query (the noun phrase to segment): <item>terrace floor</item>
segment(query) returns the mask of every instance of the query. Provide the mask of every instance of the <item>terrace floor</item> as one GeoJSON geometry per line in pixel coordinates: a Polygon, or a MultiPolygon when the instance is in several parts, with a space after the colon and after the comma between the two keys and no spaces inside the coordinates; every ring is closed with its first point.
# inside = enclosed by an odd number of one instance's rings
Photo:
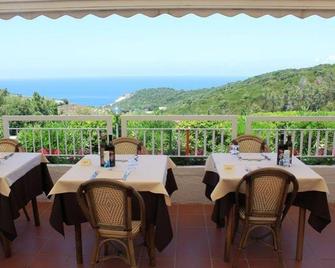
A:
{"type": "MultiPolygon", "coordinates": [[[[224,239],[225,233],[223,229],[217,229],[210,219],[212,205],[192,204],[174,204],[170,210],[174,231],[174,238],[171,244],[162,252],[157,254],[157,268],[180,268],[184,267],[201,268],[232,267],[223,261],[224,239]]],[[[18,236],[12,244],[13,255],[10,259],[5,259],[0,249],[0,268],[25,268],[84,267],[89,267],[89,260],[94,239],[93,233],[88,224],[83,224],[83,239],[84,265],[76,265],[74,242],[74,227],[66,227],[66,237],[64,238],[51,227],[48,221],[52,202],[39,202],[41,222],[41,227],[35,227],[33,222],[27,222],[23,214],[16,222],[18,236]]],[[[300,263],[294,262],[298,211],[294,206],[285,220],[282,231],[282,242],[283,254],[286,267],[311,267],[315,268],[320,267],[326,268],[335,267],[335,222],[331,223],[321,235],[306,225],[304,260],[300,263]]],[[[240,260],[239,267],[277,267],[277,256],[270,247],[261,242],[251,241],[240,260]]],[[[145,248],[139,244],[136,249],[139,267],[149,267],[145,248]]],[[[117,260],[110,260],[97,267],[130,267],[117,260]]],[[[331,212],[334,219],[335,216],[335,206],[331,204],[331,212]]],[[[235,249],[237,243],[235,240],[235,249]]]]}

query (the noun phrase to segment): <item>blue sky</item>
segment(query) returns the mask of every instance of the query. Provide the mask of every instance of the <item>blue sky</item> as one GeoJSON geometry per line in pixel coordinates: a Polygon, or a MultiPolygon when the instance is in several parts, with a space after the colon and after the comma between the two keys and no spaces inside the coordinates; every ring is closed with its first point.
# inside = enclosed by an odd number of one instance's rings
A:
{"type": "Polygon", "coordinates": [[[0,20],[0,79],[27,78],[54,78],[63,77],[153,76],[187,75],[202,76],[250,76],[284,68],[295,68],[313,66],[322,63],[335,63],[335,19],[325,19],[315,16],[305,19],[301,19],[290,16],[279,19],[268,16],[257,19],[243,15],[230,18],[219,15],[203,18],[191,15],[180,18],[163,15],[156,18],[149,18],[142,15],[138,15],[131,18],[112,16],[104,19],[91,16],[80,19],[65,17],[55,20],[42,17],[32,20],[27,20],[17,17],[10,20],[0,20]]]}

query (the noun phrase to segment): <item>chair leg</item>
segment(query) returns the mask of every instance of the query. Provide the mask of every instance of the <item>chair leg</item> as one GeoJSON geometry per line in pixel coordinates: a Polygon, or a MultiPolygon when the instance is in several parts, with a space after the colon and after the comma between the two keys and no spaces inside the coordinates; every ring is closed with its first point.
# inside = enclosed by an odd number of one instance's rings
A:
{"type": "Polygon", "coordinates": [[[80,224],[75,224],[74,228],[75,230],[75,240],[76,254],[77,264],[82,264],[83,262],[82,244],[82,239],[81,224],[79,223],[80,224]]]}
{"type": "MultiPolygon", "coordinates": [[[[239,216],[238,212],[236,213],[235,211],[235,214],[233,224],[233,230],[232,239],[232,243],[233,245],[236,236],[237,230],[238,232],[239,222],[239,216]]],[[[235,209],[236,211],[236,208],[235,209]]]]}
{"type": "Polygon", "coordinates": [[[98,261],[99,257],[99,237],[97,236],[95,241],[93,251],[92,250],[91,263],[92,267],[96,267],[95,266],[98,261]]]}
{"type": "Polygon", "coordinates": [[[279,263],[278,267],[281,268],[285,267],[284,266],[284,264],[282,256],[281,240],[280,237],[280,229],[278,228],[277,227],[274,231],[274,232],[276,239],[277,247],[277,251],[279,263]]]}
{"type": "Polygon", "coordinates": [[[136,262],[135,252],[134,247],[133,239],[131,238],[129,238],[128,241],[128,246],[129,260],[131,267],[131,268],[135,268],[137,267],[136,262]]]}
{"type": "Polygon", "coordinates": [[[232,265],[233,268],[237,268],[238,266],[238,262],[243,249],[244,249],[248,236],[249,230],[249,226],[244,224],[242,232],[241,239],[239,245],[239,246],[236,257],[234,259],[232,265]]]}
{"type": "Polygon", "coordinates": [[[24,213],[27,220],[28,221],[30,221],[30,218],[25,206],[22,208],[24,213]]]}
{"type": "Polygon", "coordinates": [[[147,249],[149,260],[149,262],[150,266],[154,266],[156,265],[155,260],[155,252],[154,235],[155,235],[154,230],[154,225],[152,224],[150,224],[146,232],[146,239],[147,249]]]}
{"type": "Polygon", "coordinates": [[[273,246],[275,251],[278,251],[278,239],[277,234],[275,229],[272,229],[273,246]]]}

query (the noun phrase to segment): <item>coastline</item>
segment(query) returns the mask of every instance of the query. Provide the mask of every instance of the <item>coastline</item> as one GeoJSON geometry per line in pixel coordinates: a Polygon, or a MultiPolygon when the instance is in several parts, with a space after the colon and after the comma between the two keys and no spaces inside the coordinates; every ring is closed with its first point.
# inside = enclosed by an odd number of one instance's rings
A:
{"type": "Polygon", "coordinates": [[[206,88],[211,88],[221,86],[225,84],[243,79],[243,77],[206,76],[202,77],[190,76],[177,76],[155,77],[144,77],[124,76],[126,77],[77,78],[41,79],[20,79],[0,80],[0,89],[7,89],[10,93],[30,97],[36,91],[42,96],[57,100],[68,99],[71,104],[77,104],[87,106],[92,106],[96,107],[110,105],[120,100],[129,96],[138,90],[146,88],[172,88],[176,90],[194,90],[206,88]]]}

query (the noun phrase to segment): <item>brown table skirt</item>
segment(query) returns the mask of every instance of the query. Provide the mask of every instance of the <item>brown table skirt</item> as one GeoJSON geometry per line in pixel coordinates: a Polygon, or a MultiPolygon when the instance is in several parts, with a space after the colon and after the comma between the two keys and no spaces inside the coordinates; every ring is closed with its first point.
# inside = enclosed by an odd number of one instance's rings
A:
{"type": "MultiPolygon", "coordinates": [[[[164,195],[160,194],[156,194],[149,192],[139,192],[144,199],[146,211],[146,224],[155,224],[155,244],[157,249],[161,251],[169,244],[173,237],[173,233],[168,210],[165,200],[164,195]]],[[[54,201],[50,217],[50,223],[55,230],[64,235],[64,223],[67,225],[73,225],[86,222],[87,221],[78,204],[75,193],[56,194],[54,201]]],[[[177,188],[176,182],[172,170],[169,168],[165,187],[170,196],[177,188]]],[[[134,200],[133,207],[133,220],[139,219],[139,211],[138,204],[134,200]]]]}
{"type": "MultiPolygon", "coordinates": [[[[293,205],[304,208],[310,211],[308,222],[316,231],[320,232],[331,222],[331,218],[327,199],[327,195],[325,192],[313,191],[308,191],[306,192],[298,192],[295,200],[293,205]]],[[[230,193],[225,196],[215,201],[214,209],[212,215],[212,220],[220,227],[224,227],[225,223],[225,216],[227,216],[231,208],[235,202],[235,198],[234,193],[230,193]]],[[[206,171],[203,181],[206,185],[205,193],[207,198],[211,200],[210,196],[215,187],[219,181],[219,176],[216,172],[206,171]]]]}
{"type": "Polygon", "coordinates": [[[30,201],[35,197],[43,193],[48,194],[52,188],[53,184],[46,164],[42,163],[29,171],[11,186],[11,191],[9,197],[4,196],[0,194],[0,230],[4,235],[7,239],[12,241],[16,238],[17,234],[14,222],[20,215],[19,210],[23,208],[30,201]]]}

